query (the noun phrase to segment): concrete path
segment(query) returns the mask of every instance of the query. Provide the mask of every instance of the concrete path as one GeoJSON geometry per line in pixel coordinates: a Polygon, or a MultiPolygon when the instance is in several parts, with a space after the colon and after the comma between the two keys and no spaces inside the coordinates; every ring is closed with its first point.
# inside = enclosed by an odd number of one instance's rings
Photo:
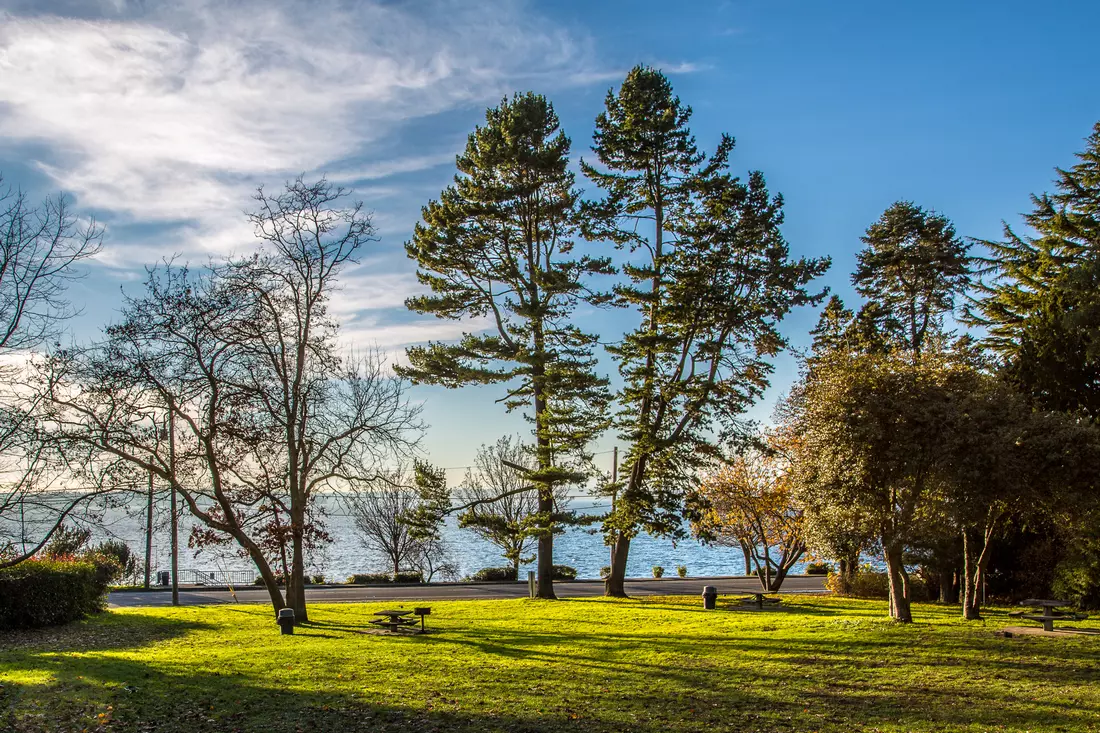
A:
{"type": "MultiPolygon", "coordinates": [[[[472,583],[432,584],[414,586],[317,586],[307,588],[306,594],[308,602],[365,602],[394,600],[502,599],[527,597],[527,582],[478,584],[472,583]]],[[[628,579],[626,583],[627,594],[634,596],[677,595],[701,595],[704,584],[716,586],[720,595],[757,592],[760,586],[756,577],[732,577],[641,579],[628,579]]],[[[114,592],[109,595],[109,605],[113,607],[171,606],[171,594],[166,590],[114,592]]],[[[196,605],[234,603],[234,597],[227,589],[180,588],[180,605],[196,605]]],[[[555,583],[555,592],[561,598],[598,596],[603,594],[603,583],[595,579],[555,583]]],[[[787,576],[782,587],[782,593],[824,593],[824,576],[787,576]]],[[[266,603],[270,600],[265,590],[250,586],[244,589],[236,589],[236,603],[266,603]]]]}

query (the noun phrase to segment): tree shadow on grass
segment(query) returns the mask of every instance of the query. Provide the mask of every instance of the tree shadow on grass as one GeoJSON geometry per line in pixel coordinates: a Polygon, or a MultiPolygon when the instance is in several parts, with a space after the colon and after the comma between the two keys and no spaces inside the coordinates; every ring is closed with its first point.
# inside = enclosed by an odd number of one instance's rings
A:
{"type": "Polygon", "coordinates": [[[120,615],[104,612],[87,619],[63,625],[41,628],[0,631],[0,649],[60,652],[118,650],[144,646],[181,636],[189,632],[213,628],[210,624],[199,621],[174,619],[161,616],[120,615]]]}
{"type": "Polygon", "coordinates": [[[468,688],[485,674],[473,671],[456,678],[426,676],[420,665],[398,670],[355,666],[359,676],[355,684],[341,680],[302,678],[275,668],[264,676],[255,671],[220,672],[183,665],[159,666],[115,655],[84,655],[67,659],[50,684],[5,684],[0,690],[0,728],[18,733],[49,730],[172,731],[229,731],[277,733],[305,731],[416,731],[548,733],[559,731],[658,733],[704,730],[847,730],[884,727],[911,730],[992,729],[1049,730],[1061,727],[1083,729],[1099,712],[1095,704],[1072,706],[1048,700],[1005,700],[1004,695],[976,684],[966,689],[901,678],[883,683],[842,680],[811,685],[776,668],[755,668],[748,679],[727,679],[721,671],[704,665],[672,672],[620,664],[605,672],[544,658],[546,666],[529,669],[501,700],[488,691],[479,697],[468,688]],[[556,684],[596,681],[569,700],[556,684]],[[464,694],[453,691],[466,684],[464,694]]]}

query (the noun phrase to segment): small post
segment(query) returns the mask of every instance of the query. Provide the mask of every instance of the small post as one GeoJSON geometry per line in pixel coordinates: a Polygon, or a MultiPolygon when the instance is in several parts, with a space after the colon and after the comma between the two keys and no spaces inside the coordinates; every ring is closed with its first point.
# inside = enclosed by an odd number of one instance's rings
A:
{"type": "Polygon", "coordinates": [[[528,571],[528,581],[529,597],[533,599],[536,597],[536,573],[533,571],[528,571]]]}
{"type": "Polygon", "coordinates": [[[278,612],[277,623],[281,630],[281,634],[286,635],[291,635],[294,633],[295,615],[293,608],[283,608],[278,612]]]}

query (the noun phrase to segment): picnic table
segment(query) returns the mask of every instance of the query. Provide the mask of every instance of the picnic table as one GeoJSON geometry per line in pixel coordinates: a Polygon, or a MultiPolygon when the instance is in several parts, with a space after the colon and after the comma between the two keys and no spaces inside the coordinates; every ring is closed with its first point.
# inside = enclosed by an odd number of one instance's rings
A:
{"type": "Polygon", "coordinates": [[[419,621],[412,615],[419,617],[420,631],[424,632],[424,617],[430,614],[430,607],[410,609],[393,609],[378,611],[373,614],[379,617],[368,622],[377,625],[394,632],[407,627],[415,627],[419,621]]]}
{"type": "Polygon", "coordinates": [[[758,609],[763,609],[765,603],[775,605],[781,603],[781,599],[777,597],[768,597],[776,594],[773,592],[756,592],[745,598],[739,599],[743,604],[750,605],[754,605],[758,609]]]}
{"type": "Polygon", "coordinates": [[[1083,620],[1088,618],[1087,614],[1083,614],[1067,611],[1061,611],[1057,609],[1070,605],[1067,601],[1054,599],[1025,599],[1018,604],[1039,610],[1035,611],[1022,610],[1010,613],[1010,616],[1018,617],[1042,622],[1044,630],[1049,632],[1054,630],[1054,620],[1083,620]]]}

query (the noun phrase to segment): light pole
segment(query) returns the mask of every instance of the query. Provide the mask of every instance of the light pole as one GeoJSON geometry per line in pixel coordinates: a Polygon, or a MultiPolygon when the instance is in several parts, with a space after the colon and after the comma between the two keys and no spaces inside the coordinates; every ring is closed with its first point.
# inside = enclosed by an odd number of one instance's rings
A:
{"type": "Polygon", "coordinates": [[[154,498],[154,489],[153,474],[151,470],[148,473],[148,495],[146,525],[145,563],[144,580],[144,589],[149,591],[150,585],[150,580],[152,553],[153,508],[154,498]]]}
{"type": "Polygon", "coordinates": [[[178,525],[177,506],[175,486],[176,481],[175,452],[175,425],[174,412],[169,411],[169,464],[171,507],[171,563],[172,585],[172,605],[179,606],[178,571],[178,525]]]}

